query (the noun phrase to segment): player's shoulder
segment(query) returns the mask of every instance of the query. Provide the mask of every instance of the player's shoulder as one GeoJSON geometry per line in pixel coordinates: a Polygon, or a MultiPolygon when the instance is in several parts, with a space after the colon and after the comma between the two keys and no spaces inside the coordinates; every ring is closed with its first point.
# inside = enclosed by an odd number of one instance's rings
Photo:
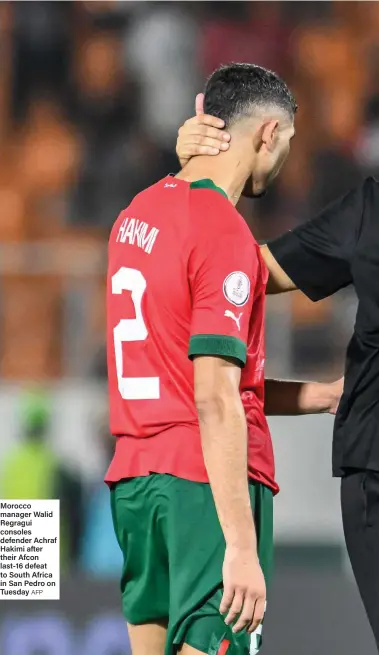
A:
{"type": "Polygon", "coordinates": [[[191,222],[194,227],[199,229],[203,232],[216,230],[221,234],[239,234],[243,235],[247,238],[252,238],[251,232],[242,216],[232,204],[228,198],[224,190],[217,186],[210,180],[201,180],[190,185],[189,209],[191,222]]]}
{"type": "Polygon", "coordinates": [[[172,178],[165,177],[137,193],[125,208],[121,209],[113,224],[112,231],[118,228],[119,224],[128,217],[133,216],[150,216],[153,212],[155,216],[165,210],[165,200],[167,205],[170,205],[170,201],[172,197],[168,198],[165,191],[176,186],[171,182],[172,178]]]}
{"type": "Polygon", "coordinates": [[[163,202],[166,199],[168,203],[172,198],[172,194],[169,192],[178,187],[178,186],[175,182],[175,178],[168,176],[164,177],[153,184],[140,191],[132,200],[131,205],[136,206],[150,203],[153,196],[155,201],[163,202]]]}
{"type": "Polygon", "coordinates": [[[193,182],[189,186],[189,194],[190,210],[197,213],[202,210],[206,211],[210,215],[222,213],[223,216],[227,217],[232,216],[238,213],[234,206],[230,202],[226,193],[223,189],[215,184],[211,180],[205,179],[193,182]]]}

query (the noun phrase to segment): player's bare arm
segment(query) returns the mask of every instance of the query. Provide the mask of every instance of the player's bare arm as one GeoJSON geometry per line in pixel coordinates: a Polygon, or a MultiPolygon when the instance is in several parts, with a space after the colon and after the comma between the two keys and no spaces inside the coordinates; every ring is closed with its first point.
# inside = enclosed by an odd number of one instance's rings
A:
{"type": "Polygon", "coordinates": [[[194,379],[195,401],[198,413],[204,458],[220,522],[226,542],[226,550],[223,569],[224,592],[220,608],[222,614],[227,613],[225,621],[229,625],[239,616],[238,620],[233,628],[234,633],[246,628],[252,632],[263,619],[265,607],[266,593],[265,583],[257,555],[257,541],[248,488],[247,459],[247,428],[245,414],[239,391],[241,369],[233,363],[220,357],[196,357],[194,364],[194,379]]]}
{"type": "Polygon", "coordinates": [[[265,380],[265,415],[295,415],[325,413],[335,414],[337,410],[343,390],[344,377],[334,382],[330,383],[265,380]]]}

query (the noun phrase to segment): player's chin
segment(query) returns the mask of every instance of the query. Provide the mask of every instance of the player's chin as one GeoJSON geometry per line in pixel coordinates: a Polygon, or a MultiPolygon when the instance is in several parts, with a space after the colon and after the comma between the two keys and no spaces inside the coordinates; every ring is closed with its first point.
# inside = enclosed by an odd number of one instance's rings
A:
{"type": "Polygon", "coordinates": [[[267,192],[267,189],[265,188],[259,191],[253,192],[251,197],[255,199],[261,198],[265,196],[267,192]]]}
{"type": "Polygon", "coordinates": [[[267,184],[253,182],[250,178],[246,183],[242,192],[242,196],[246,198],[255,199],[261,198],[266,195],[267,189],[267,184]]]}
{"type": "Polygon", "coordinates": [[[257,199],[261,198],[265,196],[267,192],[267,188],[257,189],[251,189],[253,188],[247,189],[245,188],[242,194],[243,197],[253,199],[257,199]]]}

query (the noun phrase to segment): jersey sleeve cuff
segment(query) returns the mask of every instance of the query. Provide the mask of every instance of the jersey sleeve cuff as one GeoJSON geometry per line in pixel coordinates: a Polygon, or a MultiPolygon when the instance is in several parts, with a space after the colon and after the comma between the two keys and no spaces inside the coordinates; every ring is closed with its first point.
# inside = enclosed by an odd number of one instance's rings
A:
{"type": "Polygon", "coordinates": [[[195,335],[190,338],[188,357],[192,360],[195,356],[202,355],[226,357],[236,359],[243,367],[246,363],[247,351],[246,346],[243,341],[235,337],[231,336],[206,334],[202,335],[195,335]]]}

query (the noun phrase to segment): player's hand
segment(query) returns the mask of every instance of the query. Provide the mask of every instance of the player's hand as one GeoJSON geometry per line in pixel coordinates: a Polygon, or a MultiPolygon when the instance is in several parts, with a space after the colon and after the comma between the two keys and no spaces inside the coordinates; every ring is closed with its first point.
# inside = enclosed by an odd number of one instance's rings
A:
{"type": "Polygon", "coordinates": [[[245,549],[227,546],[223,566],[223,580],[224,590],[220,608],[220,614],[227,614],[225,622],[228,626],[237,620],[231,631],[236,633],[246,629],[250,633],[254,631],[263,620],[264,616],[266,600],[266,585],[256,552],[253,548],[245,549]]]}
{"type": "Polygon", "coordinates": [[[196,115],[185,122],[179,129],[176,148],[176,152],[182,167],[188,162],[191,157],[198,155],[217,155],[222,150],[227,150],[229,147],[230,135],[223,131],[224,121],[212,116],[203,114],[203,105],[204,95],[199,93],[196,97],[196,115]]]}
{"type": "Polygon", "coordinates": [[[344,376],[338,380],[332,383],[328,384],[328,386],[330,397],[330,406],[328,410],[330,414],[335,415],[337,411],[343,391],[344,385],[344,376]]]}

